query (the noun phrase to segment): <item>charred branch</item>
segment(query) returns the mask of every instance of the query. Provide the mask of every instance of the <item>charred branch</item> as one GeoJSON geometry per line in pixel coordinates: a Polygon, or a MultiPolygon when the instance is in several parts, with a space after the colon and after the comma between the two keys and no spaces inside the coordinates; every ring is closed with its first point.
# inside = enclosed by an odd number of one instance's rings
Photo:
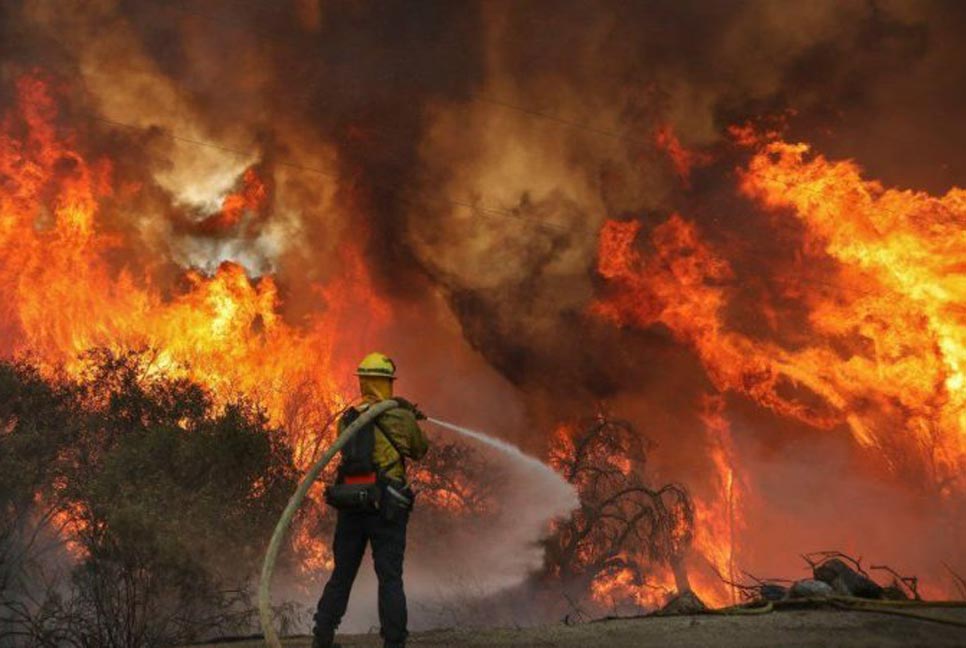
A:
{"type": "Polygon", "coordinates": [[[950,574],[956,585],[962,600],[966,600],[966,580],[955,571],[952,568],[947,562],[943,562],[943,566],[950,574]]]}
{"type": "Polygon", "coordinates": [[[918,590],[919,578],[914,576],[911,577],[903,576],[887,565],[871,565],[870,570],[877,570],[886,571],[894,577],[893,583],[893,587],[900,590],[904,587],[909,593],[914,600],[922,600],[918,590]]]}
{"type": "Polygon", "coordinates": [[[558,523],[554,535],[547,541],[546,568],[548,573],[565,580],[580,580],[589,584],[602,575],[626,571],[637,587],[645,587],[649,570],[659,567],[671,568],[679,591],[689,589],[690,585],[683,558],[693,539],[694,509],[686,487],[674,483],[654,488],[645,483],[645,473],[648,443],[629,422],[600,416],[577,427],[553,448],[551,462],[578,490],[581,507],[569,520],[558,523]]]}

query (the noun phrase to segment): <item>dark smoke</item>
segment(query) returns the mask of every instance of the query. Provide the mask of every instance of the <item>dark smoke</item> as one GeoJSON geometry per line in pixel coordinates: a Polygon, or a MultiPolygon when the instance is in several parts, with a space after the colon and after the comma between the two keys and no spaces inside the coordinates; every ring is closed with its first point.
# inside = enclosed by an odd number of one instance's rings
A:
{"type": "Polygon", "coordinates": [[[888,181],[931,189],[962,175],[966,163],[958,153],[966,132],[956,115],[963,72],[953,40],[966,15],[958,3],[744,3],[668,2],[555,3],[552,11],[543,3],[381,3],[331,7],[301,2],[106,3],[100,15],[86,15],[79,4],[38,1],[3,7],[19,38],[4,39],[5,60],[29,61],[33,54],[62,72],[75,73],[93,40],[122,25],[143,58],[176,87],[216,142],[262,152],[267,166],[291,160],[330,172],[333,177],[304,174],[295,183],[335,184],[344,223],[305,215],[298,224],[305,250],[289,251],[300,263],[280,254],[259,267],[279,269],[299,296],[300,273],[323,277],[332,272],[332,234],[366,241],[369,262],[386,293],[408,300],[441,288],[461,321],[468,341],[515,384],[545,386],[541,375],[561,376],[559,390],[598,399],[655,374],[612,362],[622,341],[599,331],[581,315],[593,290],[593,230],[607,216],[659,221],[671,210],[701,204],[693,218],[710,218],[711,237],[754,239],[754,220],[734,218],[741,207],[706,208],[722,200],[720,178],[733,160],[698,174],[691,190],[684,193],[652,137],[657,126],[670,124],[686,146],[709,146],[722,139],[724,127],[758,115],[795,109],[791,129],[834,155],[853,156],[888,181]],[[549,172],[535,163],[552,158],[558,166],[546,181],[520,177],[496,199],[474,171],[479,165],[513,161],[515,146],[523,150],[525,172],[538,177],[549,172]],[[309,137],[334,149],[333,166],[297,156],[291,141],[309,137]],[[473,212],[448,201],[475,203],[509,213],[473,212]],[[939,115],[944,128],[930,128],[939,115]]]}

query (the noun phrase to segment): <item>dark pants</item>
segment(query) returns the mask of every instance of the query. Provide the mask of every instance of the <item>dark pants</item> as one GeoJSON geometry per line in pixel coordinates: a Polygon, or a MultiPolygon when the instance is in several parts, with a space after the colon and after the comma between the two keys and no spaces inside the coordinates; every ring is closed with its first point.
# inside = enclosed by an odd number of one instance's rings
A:
{"type": "Polygon", "coordinates": [[[333,548],[335,566],[317,607],[314,634],[330,642],[346,610],[352,586],[364,554],[367,542],[371,543],[374,565],[378,580],[378,608],[381,626],[381,634],[387,645],[404,645],[407,635],[407,609],[402,578],[408,513],[402,513],[394,520],[388,521],[379,513],[338,512],[333,548]]]}

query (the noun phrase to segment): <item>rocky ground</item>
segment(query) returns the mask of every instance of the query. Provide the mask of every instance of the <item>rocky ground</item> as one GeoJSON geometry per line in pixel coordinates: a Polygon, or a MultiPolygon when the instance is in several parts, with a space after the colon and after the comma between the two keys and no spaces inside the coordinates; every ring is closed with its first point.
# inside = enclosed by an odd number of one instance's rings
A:
{"type": "MultiPolygon", "coordinates": [[[[569,626],[561,625],[519,629],[462,630],[454,629],[415,633],[410,640],[410,647],[441,648],[472,647],[507,648],[581,648],[595,646],[610,648],[688,648],[709,647],[732,648],[815,648],[966,647],[966,628],[875,612],[846,611],[830,609],[778,610],[769,614],[749,616],[724,616],[704,615],[613,620],[569,626]]],[[[966,623],[966,604],[960,608],[916,608],[917,613],[966,623]]],[[[354,635],[339,638],[345,648],[378,648],[382,645],[377,635],[354,635]]],[[[255,648],[265,645],[258,641],[248,640],[230,643],[209,644],[209,648],[255,648]]],[[[311,644],[309,638],[291,638],[284,642],[286,647],[306,648],[311,644]]]]}

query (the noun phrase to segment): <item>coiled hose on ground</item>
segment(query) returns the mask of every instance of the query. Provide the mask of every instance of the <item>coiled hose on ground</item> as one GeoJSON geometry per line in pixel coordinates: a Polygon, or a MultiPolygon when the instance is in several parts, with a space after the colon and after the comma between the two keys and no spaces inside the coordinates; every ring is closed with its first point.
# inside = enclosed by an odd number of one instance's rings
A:
{"type": "Polygon", "coordinates": [[[384,412],[399,405],[396,400],[385,400],[372,405],[348,426],[315,464],[309,470],[290,499],[276,526],[267,549],[262,568],[258,592],[259,616],[265,642],[271,648],[283,648],[273,624],[270,595],[270,582],[279,550],[293,518],[311,486],[325,467],[357,431],[384,412]]]}

